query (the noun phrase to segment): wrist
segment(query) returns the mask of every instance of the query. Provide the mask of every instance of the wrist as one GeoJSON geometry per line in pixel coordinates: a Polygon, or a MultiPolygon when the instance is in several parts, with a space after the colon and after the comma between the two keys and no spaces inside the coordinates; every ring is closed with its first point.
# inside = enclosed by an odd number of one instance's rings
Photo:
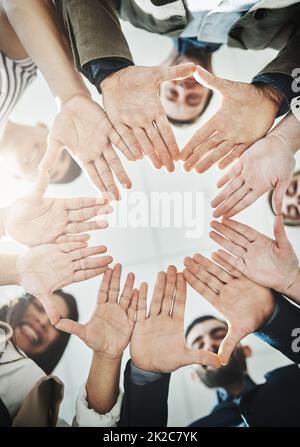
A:
{"type": "Polygon", "coordinates": [[[72,101],[78,99],[87,99],[91,100],[91,95],[89,91],[87,90],[76,90],[78,91],[69,92],[69,94],[66,94],[62,96],[58,96],[57,95],[56,100],[59,110],[61,110],[62,106],[63,106],[72,101]]]}
{"type": "Polygon", "coordinates": [[[293,156],[299,150],[300,144],[300,124],[293,114],[289,113],[268,135],[273,135],[280,140],[284,148],[289,151],[293,156]]]}
{"type": "Polygon", "coordinates": [[[120,354],[113,355],[105,353],[106,352],[93,351],[93,360],[97,361],[98,362],[104,363],[108,365],[116,365],[121,363],[123,355],[123,352],[120,354]]]}
{"type": "Polygon", "coordinates": [[[20,285],[21,282],[21,278],[19,273],[17,263],[18,265],[18,256],[16,255],[12,255],[8,254],[6,255],[2,255],[1,258],[0,284],[1,285],[20,285]]]}
{"type": "Polygon", "coordinates": [[[109,89],[111,84],[116,82],[122,73],[122,74],[126,71],[132,67],[133,66],[127,66],[129,67],[122,68],[118,70],[111,73],[102,80],[101,81],[99,85],[100,89],[102,92],[108,89],[109,89]]]}
{"type": "Polygon", "coordinates": [[[298,303],[300,304],[300,269],[299,267],[296,276],[289,287],[283,292],[286,296],[291,298],[292,299],[293,299],[298,303]]]}
{"type": "Polygon", "coordinates": [[[284,99],[284,95],[276,88],[272,86],[265,83],[258,83],[254,85],[258,88],[265,98],[266,99],[272,104],[277,115],[278,112],[281,106],[284,99]]]}

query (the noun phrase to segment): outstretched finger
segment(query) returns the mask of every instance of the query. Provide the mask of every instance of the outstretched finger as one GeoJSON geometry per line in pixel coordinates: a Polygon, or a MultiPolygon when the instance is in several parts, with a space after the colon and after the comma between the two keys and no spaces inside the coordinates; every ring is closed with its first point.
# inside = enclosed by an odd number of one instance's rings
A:
{"type": "Polygon", "coordinates": [[[105,271],[98,293],[97,301],[99,305],[108,301],[108,293],[111,279],[112,275],[112,270],[113,269],[109,268],[105,271]]]}
{"type": "Polygon", "coordinates": [[[61,316],[60,315],[53,302],[52,299],[51,295],[50,295],[44,294],[46,295],[35,295],[36,298],[40,301],[44,308],[48,316],[49,320],[52,325],[54,325],[59,321],[61,316]]]}
{"type": "Polygon", "coordinates": [[[78,336],[80,339],[84,340],[85,334],[85,327],[84,325],[69,319],[60,319],[56,325],[55,324],[56,329],[57,329],[64,332],[78,336]]]}
{"type": "Polygon", "coordinates": [[[120,264],[116,264],[113,269],[113,270],[108,293],[108,301],[112,303],[116,303],[118,301],[120,290],[120,282],[122,270],[122,265],[120,264]]]}
{"type": "Polygon", "coordinates": [[[136,320],[138,323],[142,322],[146,319],[147,315],[147,302],[148,284],[143,282],[140,286],[139,291],[138,302],[138,306],[136,320]]]}
{"type": "Polygon", "coordinates": [[[125,284],[119,301],[120,306],[126,311],[127,311],[132,299],[135,277],[134,273],[130,272],[127,276],[125,284]]]}
{"type": "Polygon", "coordinates": [[[44,171],[39,171],[39,173],[36,181],[30,193],[26,196],[26,200],[30,202],[32,202],[39,201],[44,195],[48,186],[49,182],[49,175],[48,171],[42,170],[44,171]]]}
{"type": "Polygon", "coordinates": [[[39,169],[43,171],[48,171],[53,168],[57,161],[61,151],[62,150],[64,146],[58,141],[50,137],[48,137],[48,145],[47,150],[44,156],[39,165],[39,169]]]}
{"type": "Polygon", "coordinates": [[[215,208],[219,205],[227,200],[234,193],[240,189],[244,184],[244,180],[242,176],[241,175],[234,178],[217,196],[211,203],[211,207],[215,208]]]}
{"type": "Polygon", "coordinates": [[[181,320],[184,320],[185,307],[186,301],[186,288],[187,290],[185,278],[182,273],[177,273],[176,288],[174,301],[174,305],[172,311],[172,317],[177,318],[181,320]]]}
{"type": "Polygon", "coordinates": [[[228,331],[224,339],[223,339],[219,348],[218,353],[219,358],[222,365],[227,365],[229,361],[234,350],[243,337],[240,336],[240,334],[233,330],[231,326],[229,325],[228,331]]]}

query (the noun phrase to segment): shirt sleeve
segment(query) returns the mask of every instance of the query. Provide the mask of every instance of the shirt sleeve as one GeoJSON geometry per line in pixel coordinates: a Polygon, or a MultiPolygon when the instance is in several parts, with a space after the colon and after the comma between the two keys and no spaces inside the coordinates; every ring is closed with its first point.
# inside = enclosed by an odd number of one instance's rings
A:
{"type": "Polygon", "coordinates": [[[300,307],[292,303],[286,298],[276,291],[272,291],[276,304],[276,306],[272,316],[255,334],[261,339],[282,353],[291,360],[296,363],[300,363],[300,351],[294,347],[294,338],[293,334],[296,328],[300,328],[300,307]]]}
{"type": "Polygon", "coordinates": [[[123,392],[120,390],[118,398],[116,403],[109,413],[103,414],[99,414],[94,410],[88,407],[86,388],[85,383],[80,389],[76,402],[76,415],[73,422],[73,426],[82,427],[116,427],[120,417],[121,408],[123,396],[123,392]]]}
{"type": "Polygon", "coordinates": [[[292,86],[294,81],[293,77],[287,74],[281,73],[267,73],[263,74],[260,74],[254,77],[252,81],[253,84],[265,84],[270,86],[278,90],[283,96],[283,100],[278,112],[277,117],[281,116],[287,113],[290,108],[290,104],[292,100],[297,94],[293,90],[292,86]]]}
{"type": "Polygon", "coordinates": [[[132,381],[135,385],[139,385],[142,386],[160,379],[163,377],[163,374],[152,372],[145,371],[138,368],[134,366],[132,362],[130,364],[130,377],[132,381]]]}
{"type": "Polygon", "coordinates": [[[103,80],[110,75],[124,68],[134,65],[132,61],[124,58],[106,58],[102,59],[98,59],[90,61],[82,67],[82,71],[84,75],[98,90],[101,94],[101,89],[100,85],[103,80]]]}

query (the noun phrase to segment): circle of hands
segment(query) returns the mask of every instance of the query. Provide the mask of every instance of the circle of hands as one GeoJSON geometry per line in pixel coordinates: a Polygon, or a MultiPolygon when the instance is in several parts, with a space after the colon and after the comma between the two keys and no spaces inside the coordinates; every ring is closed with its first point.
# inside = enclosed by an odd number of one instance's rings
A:
{"type": "Polygon", "coordinates": [[[228,362],[235,347],[245,336],[258,330],[271,316],[275,306],[271,288],[288,295],[298,276],[298,260],[292,247],[286,236],[281,211],[283,198],[293,173],[295,162],[292,151],[282,149],[282,140],[276,129],[267,134],[273,123],[278,110],[276,98],[254,85],[226,80],[216,77],[201,67],[190,63],[171,67],[128,67],[105,79],[102,84],[104,110],[87,95],[81,94],[66,101],[54,121],[49,134],[47,153],[41,163],[39,176],[31,192],[15,202],[6,210],[4,225],[6,234],[30,249],[16,261],[19,284],[41,301],[51,321],[58,329],[77,335],[94,351],[108,358],[120,358],[129,343],[132,361],[140,369],[157,372],[171,372],[183,366],[198,363],[217,367],[228,362]],[[111,269],[112,256],[105,255],[106,246],[88,247],[89,231],[107,228],[107,222],[97,217],[113,212],[109,201],[121,199],[116,180],[125,188],[130,188],[132,184],[118,156],[118,148],[129,161],[136,161],[146,156],[157,170],[164,166],[171,173],[175,168],[174,162],[181,160],[186,171],[204,172],[216,163],[222,168],[239,159],[217,184],[223,189],[212,202],[215,218],[223,216],[223,222],[213,221],[210,237],[227,251],[218,250],[210,260],[198,253],[185,259],[183,272],[178,272],[174,266],[158,274],[150,306],[147,311],[147,283],[142,283],[138,289],[134,287],[135,278],[133,273],[128,273],[122,293],[120,291],[121,267],[118,263],[111,269]],[[201,83],[217,93],[221,100],[219,110],[195,134],[180,152],[159,98],[160,83],[169,80],[193,76],[201,83]],[[184,336],[184,319],[187,283],[225,316],[229,329],[217,353],[187,348],[184,336]],[[54,166],[61,150],[66,148],[77,161],[92,183],[104,198],[80,198],[60,199],[43,197],[49,182],[48,171],[54,166]],[[51,300],[51,294],[58,288],[94,277],[104,273],[94,313],[89,321],[83,324],[61,318],[51,300]],[[273,206],[275,213],[274,240],[245,225],[229,219],[252,203],[269,189],[274,189],[273,206]],[[245,129],[244,123],[249,121],[253,124],[245,129]]]}

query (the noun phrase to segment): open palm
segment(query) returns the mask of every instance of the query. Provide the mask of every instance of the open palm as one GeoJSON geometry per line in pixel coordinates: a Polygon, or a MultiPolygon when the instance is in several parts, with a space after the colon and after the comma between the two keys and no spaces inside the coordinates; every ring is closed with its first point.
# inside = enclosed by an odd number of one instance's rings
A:
{"type": "Polygon", "coordinates": [[[86,243],[82,242],[73,242],[69,243],[49,244],[42,245],[32,248],[26,253],[18,257],[17,266],[17,271],[20,278],[20,285],[29,293],[33,295],[42,302],[52,324],[56,324],[60,317],[53,304],[51,298],[52,293],[56,290],[71,283],[83,281],[96,276],[104,272],[112,261],[111,256],[94,256],[92,255],[103,254],[106,250],[105,246],[86,247],[86,243]]]}
{"type": "Polygon", "coordinates": [[[259,139],[263,138],[274,122],[279,107],[278,98],[263,88],[251,84],[226,80],[217,77],[210,73],[202,67],[196,66],[194,77],[203,85],[219,93],[221,100],[221,106],[214,116],[196,132],[183,149],[181,154],[185,170],[189,171],[194,168],[198,173],[202,173],[218,162],[219,168],[224,168],[237,158],[259,139]],[[251,125],[244,125],[251,122],[251,125]]]}
{"type": "Polygon", "coordinates": [[[270,133],[264,138],[258,141],[251,147],[225,175],[218,183],[218,187],[226,186],[216,197],[212,202],[212,207],[217,209],[213,212],[214,217],[218,217],[222,215],[226,218],[233,216],[249,206],[253,203],[264,193],[274,188],[273,201],[273,209],[276,214],[281,214],[283,197],[292,177],[295,166],[295,160],[292,153],[285,147],[284,143],[281,139],[270,133]]]}
{"type": "Polygon", "coordinates": [[[200,254],[195,254],[193,258],[187,257],[184,262],[185,264],[184,276],[193,289],[195,290],[219,311],[223,314],[228,323],[228,332],[219,349],[219,355],[223,364],[228,363],[231,355],[237,344],[247,335],[256,331],[269,319],[273,312],[275,307],[274,300],[270,289],[264,287],[248,279],[239,271],[226,262],[215,253],[212,258],[220,265],[216,264],[200,254]]]}
{"type": "Polygon", "coordinates": [[[88,97],[79,95],[72,98],[63,104],[60,112],[56,117],[50,130],[49,135],[48,149],[40,165],[41,170],[50,170],[54,165],[62,148],[67,148],[71,154],[78,162],[84,170],[91,181],[98,190],[109,195],[114,199],[119,199],[119,192],[114,179],[114,174],[121,184],[127,187],[131,187],[131,183],[112,144],[122,150],[127,158],[132,159],[127,148],[119,136],[110,123],[103,109],[88,97]]]}
{"type": "Polygon", "coordinates": [[[6,234],[16,241],[30,247],[38,245],[56,242],[71,242],[75,240],[80,240],[84,241],[88,239],[88,235],[83,235],[74,237],[70,235],[107,227],[107,222],[103,220],[88,221],[95,216],[111,212],[111,207],[107,205],[103,199],[99,198],[69,198],[65,199],[51,198],[44,198],[43,195],[47,186],[47,173],[43,172],[39,175],[39,179],[34,188],[31,192],[22,198],[15,201],[5,212],[5,230],[6,234]]]}
{"type": "Polygon", "coordinates": [[[103,354],[111,359],[121,357],[129,342],[134,326],[134,321],[135,311],[137,304],[137,291],[133,292],[134,280],[134,276],[132,273],[128,274],[122,294],[119,299],[120,287],[121,267],[118,263],[113,270],[109,269],[105,272],[99,291],[96,308],[90,320],[84,324],[65,319],[60,320],[56,326],[59,329],[76,335],[82,339],[88,347],[95,352],[103,354]]]}
{"type": "Polygon", "coordinates": [[[167,273],[159,272],[148,316],[147,315],[147,285],[142,283],[139,293],[137,319],[131,340],[130,349],[132,361],[135,366],[146,371],[165,373],[169,373],[176,370],[181,367],[195,363],[199,364],[207,364],[218,367],[219,361],[216,355],[208,351],[190,349],[186,346],[183,327],[186,296],[186,283],[181,273],[177,275],[175,267],[170,266],[167,273]]]}
{"type": "Polygon", "coordinates": [[[265,286],[273,288],[279,292],[286,293],[291,285],[295,282],[298,274],[298,266],[299,262],[291,244],[286,237],[282,216],[276,216],[274,227],[275,240],[271,239],[248,226],[232,220],[225,220],[221,223],[214,221],[210,224],[215,231],[210,232],[210,237],[229,252],[219,250],[219,254],[222,258],[249,278],[254,281],[265,286]]]}

